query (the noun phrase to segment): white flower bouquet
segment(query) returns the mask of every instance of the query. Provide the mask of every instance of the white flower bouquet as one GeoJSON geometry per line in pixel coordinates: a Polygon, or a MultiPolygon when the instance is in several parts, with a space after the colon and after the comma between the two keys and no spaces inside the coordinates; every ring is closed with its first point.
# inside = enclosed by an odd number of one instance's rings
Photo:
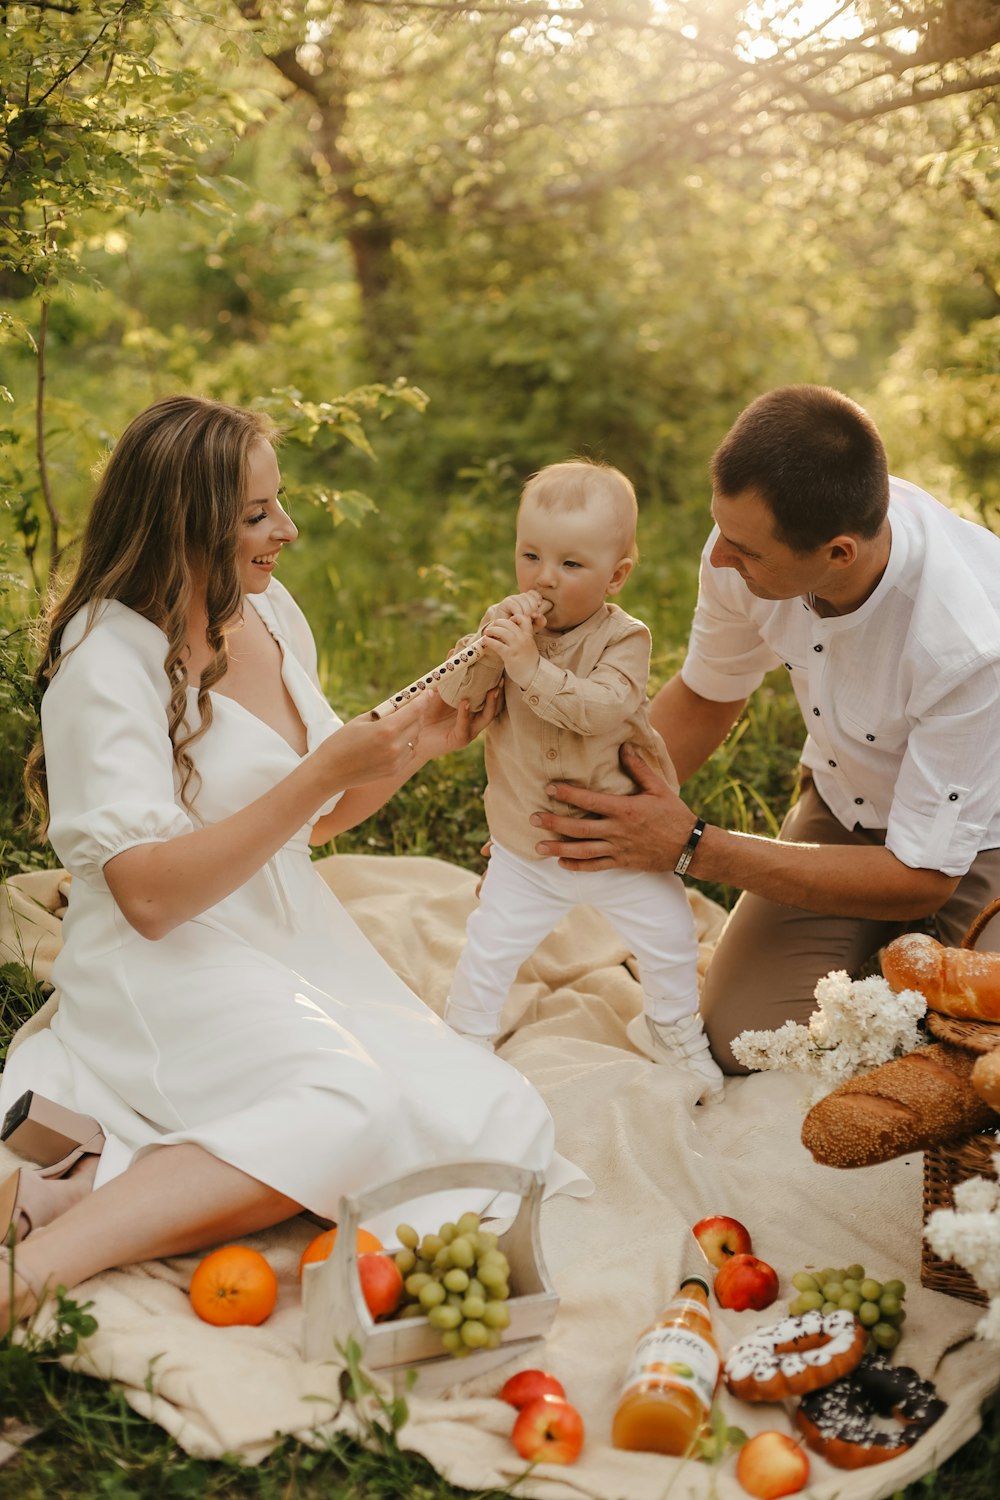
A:
{"type": "Polygon", "coordinates": [[[811,1074],[817,1081],[809,1102],[815,1101],[845,1079],[868,1071],[919,1047],[924,1039],[918,1025],[927,1010],[925,997],[912,989],[895,993],[880,975],[853,981],[845,970],[831,972],[818,981],[814,990],[817,1006],[807,1024],[788,1021],[775,1031],[744,1031],[732,1042],[732,1050],[739,1063],[754,1070],[778,1069],[811,1074]]]}
{"type": "MultiPolygon", "coordinates": [[[[990,1299],[987,1311],[976,1330],[980,1337],[1000,1342],[1000,1183],[981,1177],[975,1177],[955,1186],[953,1194],[955,1209],[936,1209],[928,1218],[923,1234],[934,1253],[944,1259],[951,1259],[966,1269],[990,1299]]],[[[1000,1152],[994,1158],[1000,1170],[1000,1152]]]]}

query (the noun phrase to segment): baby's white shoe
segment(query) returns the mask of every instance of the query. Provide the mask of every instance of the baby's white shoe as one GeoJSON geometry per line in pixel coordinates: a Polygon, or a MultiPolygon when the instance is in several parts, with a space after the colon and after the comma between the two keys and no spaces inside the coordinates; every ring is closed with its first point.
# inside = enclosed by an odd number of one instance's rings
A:
{"type": "Polygon", "coordinates": [[[711,1103],[722,1099],[724,1092],[724,1075],[712,1056],[700,1013],[696,1011],[674,1023],[657,1023],[641,1012],[628,1023],[626,1030],[630,1042],[641,1052],[655,1062],[671,1064],[697,1076],[706,1085],[698,1099],[700,1103],[711,1103]]]}

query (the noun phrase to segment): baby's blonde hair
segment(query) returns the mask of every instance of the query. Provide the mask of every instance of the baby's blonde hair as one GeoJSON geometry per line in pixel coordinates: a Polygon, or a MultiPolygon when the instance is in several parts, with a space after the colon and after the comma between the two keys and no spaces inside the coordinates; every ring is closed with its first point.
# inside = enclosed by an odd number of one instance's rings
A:
{"type": "Polygon", "coordinates": [[[529,501],[545,510],[579,511],[592,503],[600,505],[610,525],[614,528],[620,544],[621,556],[637,560],[636,530],[637,526],[637,501],[633,485],[621,471],[611,465],[586,459],[575,459],[546,466],[528,479],[521,492],[520,507],[529,501]]]}

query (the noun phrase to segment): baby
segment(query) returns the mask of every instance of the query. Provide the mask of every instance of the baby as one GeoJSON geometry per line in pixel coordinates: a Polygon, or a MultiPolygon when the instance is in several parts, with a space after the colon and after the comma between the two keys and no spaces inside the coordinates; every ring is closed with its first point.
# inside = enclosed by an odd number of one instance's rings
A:
{"type": "Polygon", "coordinates": [[[522,492],[517,519],[516,576],[520,591],[488,609],[479,626],[487,649],[478,662],[449,674],[438,689],[451,704],[468,697],[474,710],[503,675],[506,707],[486,730],[486,813],[492,844],[490,861],[447,1003],[445,1019],[453,1028],[481,1045],[492,1047],[504,1002],[521,964],[572,907],[584,901],[603,913],[638,960],[646,1010],[629,1024],[628,1037],[645,1055],[697,1075],[705,1102],[722,1096],[722,1075],[709,1049],[698,1007],[696,934],[683,886],[676,875],[614,869],[580,876],[534,851],[541,833],[528,822],[533,811],[557,806],[544,792],[553,779],[617,794],[635,791],[619,762],[619,747],[629,741],[676,787],[677,781],[664,744],[650,723],[646,704],[651,638],[645,625],[605,599],[620,592],[634,564],[637,508],[633,486],[618,469],[582,460],[550,465],[529,479],[522,492]]]}

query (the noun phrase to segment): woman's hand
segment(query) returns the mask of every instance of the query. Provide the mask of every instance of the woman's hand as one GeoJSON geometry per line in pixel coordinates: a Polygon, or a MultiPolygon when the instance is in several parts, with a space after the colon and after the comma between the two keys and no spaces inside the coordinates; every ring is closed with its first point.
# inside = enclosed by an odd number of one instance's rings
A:
{"type": "Polygon", "coordinates": [[[503,708],[503,686],[501,682],[488,692],[483,707],[475,714],[471,713],[469,700],[463,700],[454,708],[445,703],[433,689],[425,695],[430,701],[415,744],[422,764],[438,756],[463,748],[472,742],[503,708]]]}
{"type": "MultiPolygon", "coordinates": [[[[333,782],[331,792],[382,780],[404,781],[430,757],[424,747],[427,721],[436,716],[436,704],[441,703],[435,692],[428,690],[375,721],[367,711],[347,722],[321,745],[316,754],[326,754],[333,782]]],[[[454,719],[456,713],[448,708],[447,713],[454,719]]]]}
{"type": "Polygon", "coordinates": [[[623,796],[599,793],[561,783],[547,789],[554,798],[585,810],[592,815],[585,818],[565,817],[545,811],[532,814],[532,825],[553,831],[560,839],[540,842],[534,846],[539,854],[557,858],[564,869],[579,871],[597,871],[618,868],[652,871],[672,871],[691,832],[694,816],[658,773],[654,772],[634,747],[625,744],[621,752],[622,764],[639,786],[636,794],[623,796]]]}

